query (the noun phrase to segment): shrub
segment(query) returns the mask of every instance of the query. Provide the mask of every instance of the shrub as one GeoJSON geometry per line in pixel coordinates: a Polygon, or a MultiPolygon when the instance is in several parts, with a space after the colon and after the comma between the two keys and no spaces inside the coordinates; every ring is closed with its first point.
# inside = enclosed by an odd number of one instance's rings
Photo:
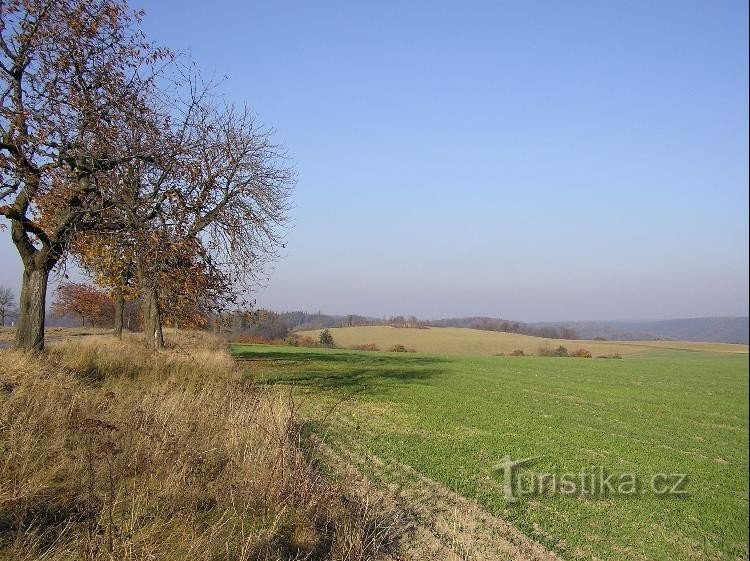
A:
{"type": "Polygon", "coordinates": [[[597,356],[597,358],[606,359],[622,359],[621,355],[618,353],[612,353],[614,354],[602,355],[597,356]]]}
{"type": "Polygon", "coordinates": [[[380,347],[376,344],[372,343],[368,343],[366,344],[354,345],[350,347],[351,350],[368,351],[380,351],[380,347]]]}
{"type": "Polygon", "coordinates": [[[517,350],[512,351],[510,355],[511,356],[525,356],[525,352],[521,349],[515,349],[517,350]]]}
{"type": "Polygon", "coordinates": [[[312,338],[308,336],[304,336],[298,339],[298,346],[303,347],[311,348],[315,348],[319,347],[319,343],[312,338]]]}
{"type": "Polygon", "coordinates": [[[299,337],[295,334],[291,334],[287,336],[285,340],[285,344],[289,346],[298,346],[299,344],[299,337]]]}
{"type": "Polygon", "coordinates": [[[594,341],[607,341],[607,338],[602,336],[598,336],[593,338],[594,341]]]}
{"type": "Polygon", "coordinates": [[[289,345],[296,346],[296,342],[289,342],[289,338],[278,338],[270,339],[264,336],[254,335],[249,336],[240,336],[233,338],[233,341],[240,344],[253,344],[274,345],[278,346],[289,345]]]}
{"type": "Polygon", "coordinates": [[[570,356],[574,357],[583,358],[592,358],[592,353],[586,349],[582,348],[579,348],[571,353],[570,356]]]}
{"type": "Polygon", "coordinates": [[[324,329],[319,336],[319,343],[321,347],[327,347],[329,348],[334,347],[335,343],[334,344],[334,339],[332,335],[328,329],[324,329]]]}
{"type": "Polygon", "coordinates": [[[269,341],[270,346],[271,345],[280,346],[286,346],[287,344],[287,339],[285,338],[276,338],[269,341]]]}
{"type": "Polygon", "coordinates": [[[270,342],[268,338],[264,336],[260,336],[256,335],[250,336],[244,335],[246,336],[239,336],[234,338],[234,342],[242,344],[267,344],[270,342]]]}
{"type": "Polygon", "coordinates": [[[547,357],[569,357],[568,353],[567,348],[562,345],[555,349],[547,345],[539,347],[537,355],[547,357]]]}
{"type": "Polygon", "coordinates": [[[394,344],[389,350],[389,352],[408,352],[408,350],[404,345],[400,344],[394,344]]]}

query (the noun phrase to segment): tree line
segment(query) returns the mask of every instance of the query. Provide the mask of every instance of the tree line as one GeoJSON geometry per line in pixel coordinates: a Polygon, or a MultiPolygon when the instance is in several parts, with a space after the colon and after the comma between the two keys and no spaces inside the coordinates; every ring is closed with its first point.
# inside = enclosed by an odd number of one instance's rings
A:
{"type": "Polygon", "coordinates": [[[385,325],[400,328],[459,327],[491,331],[515,333],[553,339],[578,339],[578,334],[574,329],[567,327],[535,326],[521,322],[496,318],[474,317],[433,320],[421,320],[415,316],[396,316],[376,318],[359,315],[333,315],[300,311],[286,312],[276,312],[265,308],[251,311],[234,311],[223,318],[223,326],[235,336],[260,337],[271,340],[284,338],[293,331],[298,331],[342,327],[373,326],[385,325]]]}
{"type": "Polygon", "coordinates": [[[438,327],[461,327],[474,329],[522,334],[544,338],[578,340],[578,334],[575,329],[564,326],[544,326],[532,325],[522,322],[497,318],[479,317],[465,317],[463,318],[450,318],[430,321],[426,322],[426,325],[438,327]]]}
{"type": "Polygon", "coordinates": [[[273,142],[271,130],[259,124],[249,109],[224,103],[216,84],[203,79],[195,64],[148,40],[141,28],[142,13],[121,0],[9,0],[0,2],[0,212],[10,223],[10,235],[23,265],[15,345],[29,349],[43,349],[47,288],[50,273],[74,260],[112,297],[115,334],[122,335],[124,302],[138,300],[141,310],[145,345],[159,349],[164,343],[162,328],[165,318],[173,322],[191,321],[180,310],[221,311],[240,304],[239,297],[258,277],[281,246],[295,177],[282,148],[273,142]]]}

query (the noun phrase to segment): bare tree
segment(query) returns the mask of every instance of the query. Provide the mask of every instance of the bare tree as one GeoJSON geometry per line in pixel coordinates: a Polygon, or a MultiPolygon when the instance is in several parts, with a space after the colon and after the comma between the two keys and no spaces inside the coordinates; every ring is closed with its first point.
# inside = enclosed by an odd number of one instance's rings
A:
{"type": "Polygon", "coordinates": [[[17,310],[16,299],[15,295],[11,289],[6,287],[0,286],[0,326],[4,326],[7,317],[13,317],[17,310]]]}
{"type": "Polygon", "coordinates": [[[171,148],[150,162],[134,161],[116,179],[114,212],[120,215],[118,219],[126,222],[132,235],[128,242],[133,244],[134,268],[143,307],[144,339],[147,346],[159,348],[163,345],[161,300],[160,294],[174,289],[175,273],[186,267],[200,272],[203,292],[212,294],[213,303],[234,303],[238,293],[260,278],[267,263],[275,258],[283,240],[283,232],[295,175],[287,165],[283,152],[271,141],[271,131],[258,126],[248,110],[236,110],[230,107],[218,108],[208,103],[191,87],[192,95],[172,130],[162,127],[154,142],[171,148]]]}

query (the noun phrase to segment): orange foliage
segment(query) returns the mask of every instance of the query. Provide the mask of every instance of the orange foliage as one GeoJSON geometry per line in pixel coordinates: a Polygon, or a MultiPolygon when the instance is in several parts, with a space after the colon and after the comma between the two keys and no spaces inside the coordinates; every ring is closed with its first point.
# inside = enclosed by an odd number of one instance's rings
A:
{"type": "Polygon", "coordinates": [[[64,283],[59,286],[56,292],[56,299],[52,307],[52,313],[59,317],[67,315],[75,315],[80,317],[83,326],[87,321],[93,326],[103,326],[111,323],[114,313],[112,299],[104,292],[84,283],[64,283]]]}

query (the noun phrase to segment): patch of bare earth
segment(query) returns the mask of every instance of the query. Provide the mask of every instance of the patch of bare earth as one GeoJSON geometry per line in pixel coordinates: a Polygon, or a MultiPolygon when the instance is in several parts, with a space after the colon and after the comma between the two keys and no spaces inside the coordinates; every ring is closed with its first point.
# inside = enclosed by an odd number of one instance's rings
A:
{"type": "Polygon", "coordinates": [[[324,461],[339,471],[351,482],[360,487],[357,491],[376,498],[387,507],[399,513],[401,539],[396,551],[383,558],[383,561],[438,561],[488,561],[503,560],[526,561],[545,561],[560,560],[555,554],[523,534],[511,524],[488,513],[475,501],[462,497],[439,483],[424,476],[404,464],[383,461],[351,441],[334,448],[321,441],[318,446],[324,461]]]}

